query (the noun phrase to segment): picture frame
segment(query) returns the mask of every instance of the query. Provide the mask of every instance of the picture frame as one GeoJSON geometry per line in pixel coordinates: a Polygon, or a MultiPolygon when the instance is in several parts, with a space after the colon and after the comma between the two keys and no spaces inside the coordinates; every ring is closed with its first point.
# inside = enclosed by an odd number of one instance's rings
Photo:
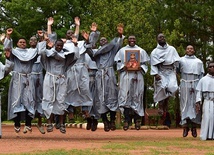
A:
{"type": "Polygon", "coordinates": [[[140,50],[126,50],[125,53],[125,65],[127,69],[127,71],[136,71],[140,70],[140,50]]]}

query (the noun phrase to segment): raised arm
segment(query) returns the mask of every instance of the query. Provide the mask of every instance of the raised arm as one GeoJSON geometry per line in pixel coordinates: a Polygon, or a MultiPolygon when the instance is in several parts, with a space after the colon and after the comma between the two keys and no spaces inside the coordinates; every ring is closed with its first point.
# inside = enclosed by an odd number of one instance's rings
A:
{"type": "Polygon", "coordinates": [[[54,22],[54,21],[53,17],[49,17],[48,19],[47,26],[47,32],[48,36],[50,34],[52,34],[52,28],[51,28],[54,22]]]}
{"type": "Polygon", "coordinates": [[[98,32],[97,29],[98,25],[94,22],[93,22],[90,28],[91,30],[91,32],[89,38],[89,43],[93,44],[92,45],[92,48],[95,48],[95,45],[99,38],[100,34],[99,30],[98,32]]]}
{"type": "Polygon", "coordinates": [[[104,45],[95,52],[97,53],[94,53],[94,57],[98,56],[99,55],[107,53],[111,51],[111,49],[113,49],[115,45],[114,42],[115,41],[111,41],[110,43],[104,45]]]}
{"type": "Polygon", "coordinates": [[[77,38],[78,40],[79,34],[80,20],[80,18],[79,17],[75,17],[74,19],[75,23],[75,33],[74,34],[77,38]]]}
{"type": "Polygon", "coordinates": [[[13,29],[12,28],[8,28],[6,31],[6,38],[4,40],[4,44],[3,42],[4,46],[4,49],[9,50],[7,49],[12,49],[13,47],[13,43],[11,37],[12,32],[13,34],[13,29]]]}
{"type": "Polygon", "coordinates": [[[91,31],[91,32],[89,35],[86,31],[82,31],[82,35],[84,38],[86,42],[85,48],[93,48],[94,50],[95,46],[96,42],[97,42],[100,35],[100,33],[101,32],[97,31],[97,24],[94,22],[93,22],[90,27],[91,31]]]}

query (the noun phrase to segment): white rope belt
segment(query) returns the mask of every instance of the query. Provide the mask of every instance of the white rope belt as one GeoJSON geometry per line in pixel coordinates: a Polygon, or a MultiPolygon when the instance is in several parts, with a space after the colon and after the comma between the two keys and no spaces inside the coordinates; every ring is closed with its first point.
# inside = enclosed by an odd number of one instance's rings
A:
{"type": "Polygon", "coordinates": [[[13,74],[17,73],[19,77],[18,78],[18,96],[17,100],[15,100],[12,104],[13,109],[16,105],[18,101],[21,96],[21,92],[20,88],[21,90],[21,85],[20,80],[21,82],[21,76],[26,76],[26,78],[29,74],[20,73],[15,71],[12,71],[13,74]]]}
{"type": "Polygon", "coordinates": [[[49,72],[45,72],[48,74],[53,77],[53,78],[54,92],[52,101],[50,102],[54,102],[55,100],[56,94],[55,90],[56,92],[56,82],[55,84],[56,80],[56,79],[61,78],[65,78],[65,76],[63,75],[55,75],[49,72]]]}
{"type": "Polygon", "coordinates": [[[38,75],[42,74],[42,72],[31,72],[32,75],[38,75]]]}

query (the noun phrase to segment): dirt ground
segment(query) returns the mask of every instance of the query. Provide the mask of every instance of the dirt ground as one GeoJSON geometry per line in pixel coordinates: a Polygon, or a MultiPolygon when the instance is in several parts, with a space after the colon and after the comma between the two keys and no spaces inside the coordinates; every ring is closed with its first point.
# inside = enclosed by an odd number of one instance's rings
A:
{"type": "MultiPolygon", "coordinates": [[[[138,130],[140,131],[132,130],[125,131],[121,130],[112,131],[108,132],[104,132],[103,129],[98,129],[97,131],[93,132],[84,129],[76,128],[66,128],[67,132],[64,134],[60,133],[60,131],[55,129],[52,133],[41,134],[35,126],[32,127],[33,131],[32,133],[23,134],[21,130],[18,138],[12,125],[2,125],[2,137],[0,140],[0,153],[6,154],[9,153],[20,153],[35,152],[39,150],[43,151],[51,149],[66,149],[64,150],[78,149],[91,148],[89,149],[97,148],[101,148],[105,143],[109,143],[113,142],[113,143],[129,141],[140,141],[144,140],[157,141],[158,139],[169,138],[181,138],[182,134],[182,129],[158,130],[148,129],[150,130],[138,130]]],[[[199,137],[195,138],[192,138],[190,133],[189,137],[185,137],[191,139],[191,141],[200,141],[199,137]]],[[[211,143],[212,147],[214,143],[211,143]]],[[[23,131],[23,126],[22,129],[23,131]]]]}

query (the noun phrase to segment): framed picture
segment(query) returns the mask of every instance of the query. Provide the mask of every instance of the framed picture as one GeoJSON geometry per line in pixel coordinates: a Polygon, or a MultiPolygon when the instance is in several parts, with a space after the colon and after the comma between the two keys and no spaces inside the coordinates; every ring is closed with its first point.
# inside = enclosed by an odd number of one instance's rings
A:
{"type": "Polygon", "coordinates": [[[138,50],[126,50],[125,53],[125,64],[127,68],[128,71],[136,71],[140,69],[140,51],[138,50]]]}

